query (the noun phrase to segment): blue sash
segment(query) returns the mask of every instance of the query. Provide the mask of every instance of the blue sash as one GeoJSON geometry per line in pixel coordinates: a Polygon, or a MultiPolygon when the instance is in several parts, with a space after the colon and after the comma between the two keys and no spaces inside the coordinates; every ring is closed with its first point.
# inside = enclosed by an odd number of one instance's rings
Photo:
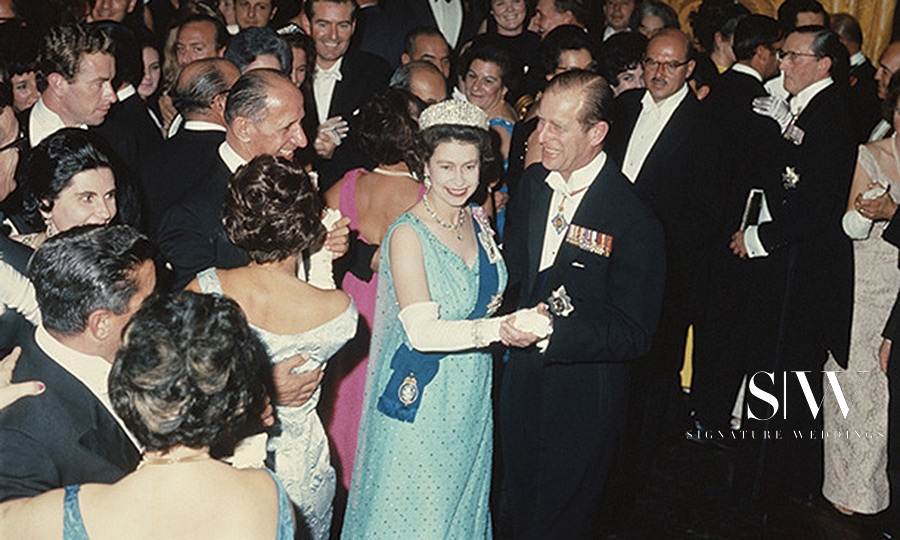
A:
{"type": "MultiPolygon", "coordinates": [[[[389,417],[410,423],[414,422],[425,386],[433,380],[439,370],[439,361],[447,355],[443,353],[425,353],[410,348],[402,342],[391,360],[392,375],[383,393],[378,400],[377,409],[389,417]]],[[[477,239],[479,250],[479,280],[478,297],[473,310],[465,319],[473,320],[485,317],[491,300],[499,291],[499,265],[491,264],[485,249],[477,239]],[[498,271],[488,271],[493,267],[498,271]]]]}

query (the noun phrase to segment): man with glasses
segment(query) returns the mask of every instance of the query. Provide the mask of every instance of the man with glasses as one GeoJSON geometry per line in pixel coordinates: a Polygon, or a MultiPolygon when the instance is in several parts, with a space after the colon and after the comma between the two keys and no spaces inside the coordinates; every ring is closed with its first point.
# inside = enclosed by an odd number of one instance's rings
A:
{"type": "MultiPolygon", "coordinates": [[[[633,184],[638,195],[654,212],[663,225],[666,237],[666,285],[659,325],[650,354],[636,364],[627,426],[625,478],[618,500],[628,506],[651,466],[654,451],[662,439],[679,436],[682,419],[679,371],[682,367],[687,329],[692,319],[693,283],[715,229],[721,207],[720,196],[723,152],[716,149],[717,144],[699,102],[686,83],[695,66],[690,39],[676,29],[664,29],[650,40],[642,62],[646,90],[625,92],[615,102],[614,119],[607,148],[611,158],[622,167],[622,172],[633,184]]],[[[625,517],[628,507],[617,510],[614,515],[625,517]]]]}
{"type": "MultiPolygon", "coordinates": [[[[11,87],[8,82],[0,82],[0,203],[16,188],[15,174],[21,151],[27,148],[27,140],[22,132],[13,107],[13,99],[11,87]]],[[[11,240],[4,234],[0,234],[0,260],[9,264],[24,275],[27,270],[27,263],[32,251],[21,243],[11,240]]],[[[0,211],[0,223],[6,219],[1,209],[0,211]]]]}
{"type": "Polygon", "coordinates": [[[782,440],[749,439],[740,443],[738,469],[745,472],[736,479],[739,495],[765,513],[793,494],[806,498],[817,496],[823,482],[822,441],[794,435],[822,431],[821,413],[814,417],[807,402],[822,403],[821,374],[830,356],[845,370],[847,365],[852,308],[853,270],[852,245],[840,226],[857,157],[852,127],[840,83],[831,77],[847,67],[847,53],[836,33],[822,26],[799,27],[788,35],[778,55],[786,91],[791,95],[789,105],[772,98],[767,106],[756,101],[757,112],[776,119],[783,134],[775,149],[758,157],[773,161],[773,170],[758,180],[763,196],[747,227],[733,234],[731,246],[736,256],[750,259],[748,315],[743,335],[746,341],[747,374],[752,384],[746,398],[746,416],[742,429],[760,434],[782,432],[782,440]],[[793,372],[807,372],[813,381],[806,385],[793,372]],[[762,397],[779,396],[778,410],[762,397]]]}
{"type": "MultiPolygon", "coordinates": [[[[888,45],[882,53],[878,61],[878,67],[875,72],[874,77],[876,82],[877,94],[880,101],[886,98],[891,77],[900,67],[900,42],[895,42],[888,45]]],[[[883,138],[889,136],[893,133],[893,126],[888,122],[882,119],[875,126],[869,135],[868,141],[872,142],[883,138]]]]}

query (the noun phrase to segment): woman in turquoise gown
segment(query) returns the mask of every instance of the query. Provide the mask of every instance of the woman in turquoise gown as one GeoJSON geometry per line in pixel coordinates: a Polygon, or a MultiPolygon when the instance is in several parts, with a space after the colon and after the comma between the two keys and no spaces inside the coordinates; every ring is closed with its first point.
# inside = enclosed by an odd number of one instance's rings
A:
{"type": "Polygon", "coordinates": [[[502,318],[487,319],[499,305],[508,275],[482,208],[465,204],[478,186],[479,171],[489,153],[486,113],[469,103],[450,101],[431,106],[420,116],[420,151],[427,190],[424,199],[398,218],[384,237],[375,323],[354,472],[342,538],[491,538],[489,502],[493,433],[490,393],[492,361],[485,347],[498,339],[502,318]]]}

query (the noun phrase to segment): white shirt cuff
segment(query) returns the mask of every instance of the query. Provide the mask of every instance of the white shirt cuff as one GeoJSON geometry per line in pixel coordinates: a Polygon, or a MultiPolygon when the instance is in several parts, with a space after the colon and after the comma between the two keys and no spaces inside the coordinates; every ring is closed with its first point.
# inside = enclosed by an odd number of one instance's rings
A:
{"type": "Polygon", "coordinates": [[[758,226],[754,225],[746,228],[744,235],[744,243],[749,258],[755,258],[768,256],[768,253],[763,246],[758,234],[758,226]]]}

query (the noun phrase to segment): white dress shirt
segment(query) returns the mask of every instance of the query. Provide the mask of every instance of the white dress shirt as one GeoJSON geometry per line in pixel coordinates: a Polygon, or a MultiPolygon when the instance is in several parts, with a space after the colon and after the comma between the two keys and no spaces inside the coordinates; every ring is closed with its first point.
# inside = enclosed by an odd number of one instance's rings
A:
{"type": "Polygon", "coordinates": [[[451,49],[455,48],[457,44],[463,21],[463,8],[461,0],[429,0],[429,4],[435,19],[438,28],[445,38],[451,49]]]}
{"type": "MultiPolygon", "coordinates": [[[[35,147],[46,138],[63,128],[67,127],[59,116],[45,105],[41,96],[33,107],[30,114],[29,121],[29,141],[31,147],[35,147]]],[[[78,126],[83,129],[87,129],[87,125],[78,126]]]]}
{"type": "Polygon", "coordinates": [[[61,367],[81,382],[104,406],[120,426],[138,450],[143,450],[142,446],[117,415],[110,402],[108,390],[108,379],[112,366],[110,362],[100,357],[86,354],[73,349],[63,344],[48,333],[44,326],[40,324],[35,331],[35,341],[39,348],[61,367]]]}
{"type": "MultiPolygon", "coordinates": [[[[823,90],[834,83],[830,76],[825,78],[806,87],[790,100],[789,106],[792,114],[795,118],[801,114],[805,108],[814,97],[823,90]]],[[[758,225],[750,225],[745,231],[744,238],[744,242],[748,258],[754,258],[763,257],[769,254],[763,245],[759,237],[758,229],[758,225]]],[[[771,221],[771,217],[766,210],[765,215],[760,215],[760,224],[771,221]]],[[[768,208],[768,204],[764,193],[763,198],[763,208],[768,208]]]]}
{"type": "Polygon", "coordinates": [[[850,55],[849,61],[850,67],[856,67],[863,64],[866,59],[865,54],[861,51],[859,51],[851,56],[850,55]]]}
{"type": "Polygon", "coordinates": [[[116,92],[118,102],[121,102],[137,93],[134,85],[128,84],[116,92]]]}
{"type": "Polygon", "coordinates": [[[554,226],[553,221],[561,206],[565,222],[569,225],[581,202],[586,192],[601,171],[606,161],[606,153],[601,151],[593,160],[584,167],[571,173],[567,182],[558,171],[551,171],[544,180],[553,190],[546,222],[539,271],[543,271],[553,265],[563,240],[567,232],[567,227],[558,232],[554,226]]]}
{"type": "Polygon", "coordinates": [[[183,128],[187,131],[195,131],[199,132],[210,131],[215,131],[226,132],[226,127],[213,122],[198,120],[189,120],[184,122],[183,128]]]}
{"type": "Polygon", "coordinates": [[[341,68],[343,57],[340,57],[330,68],[324,69],[317,64],[315,68],[315,75],[313,79],[313,87],[319,123],[325,122],[329,117],[329,113],[336,83],[342,80],[341,68]]]}
{"type": "Polygon", "coordinates": [[[642,109],[629,140],[622,167],[623,174],[633,183],[637,178],[644,163],[660,134],[677,108],[685,98],[689,90],[686,83],[672,95],[656,103],[648,90],[642,99],[642,109]]]}

